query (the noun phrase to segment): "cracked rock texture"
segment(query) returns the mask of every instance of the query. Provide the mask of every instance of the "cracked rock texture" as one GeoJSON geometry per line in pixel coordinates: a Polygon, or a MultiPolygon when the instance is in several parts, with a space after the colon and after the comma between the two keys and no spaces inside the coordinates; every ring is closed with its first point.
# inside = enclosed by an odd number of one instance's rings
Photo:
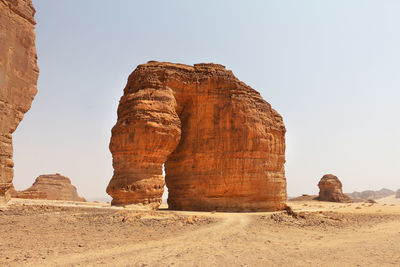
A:
{"type": "Polygon", "coordinates": [[[318,186],[320,190],[319,195],[319,199],[320,201],[341,202],[352,202],[352,201],[347,195],[343,194],[342,189],[342,184],[338,178],[334,175],[330,174],[327,174],[323,176],[318,184],[318,186]]]}
{"type": "Polygon", "coordinates": [[[30,109],[31,103],[37,91],[36,85],[39,72],[37,64],[37,58],[35,46],[35,35],[34,31],[35,23],[34,18],[35,10],[32,5],[31,0],[0,0],[0,203],[6,203],[10,196],[8,191],[12,184],[14,163],[13,162],[12,134],[15,130],[26,112],[30,109]]]}
{"type": "Polygon", "coordinates": [[[58,174],[52,174],[42,175],[37,177],[35,181],[31,187],[25,190],[21,191],[17,191],[12,187],[10,191],[11,196],[15,198],[34,199],[60,200],[71,201],[78,201],[85,202],[86,200],[78,195],[76,187],[71,184],[71,180],[67,177],[61,175],[57,173],[58,174]]]}
{"type": "Polygon", "coordinates": [[[141,65],[130,75],[118,108],[118,120],[112,131],[110,147],[113,157],[114,174],[107,188],[107,192],[113,197],[112,205],[134,205],[155,210],[160,204],[164,186],[162,167],[165,162],[165,181],[169,191],[168,204],[170,209],[209,211],[215,210],[226,211],[268,211],[284,209],[286,199],[286,183],[284,167],[285,159],[285,127],[281,116],[261,97],[259,93],[236,78],[232,72],[217,64],[195,64],[194,66],[150,61],[146,64],[141,65]]]}

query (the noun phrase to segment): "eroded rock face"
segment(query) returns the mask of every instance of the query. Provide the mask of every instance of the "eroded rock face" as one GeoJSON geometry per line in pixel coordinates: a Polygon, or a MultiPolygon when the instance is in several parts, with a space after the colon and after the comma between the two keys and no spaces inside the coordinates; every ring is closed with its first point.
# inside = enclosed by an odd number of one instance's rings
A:
{"type": "Polygon", "coordinates": [[[37,64],[34,29],[35,25],[34,17],[35,11],[30,0],[1,0],[0,3],[0,203],[4,203],[8,201],[9,197],[8,191],[12,185],[13,173],[13,161],[12,134],[15,130],[22,119],[24,114],[29,110],[32,101],[37,91],[36,85],[39,71],[37,64]]]}
{"type": "Polygon", "coordinates": [[[114,175],[106,190],[113,198],[112,205],[126,205],[133,204],[155,209],[160,205],[164,182],[162,167],[164,162],[166,175],[165,180],[169,191],[168,204],[170,209],[190,210],[257,211],[279,210],[284,208],[286,199],[286,182],[284,169],[285,157],[285,128],[281,117],[256,91],[237,79],[232,72],[217,64],[196,64],[192,66],[168,63],[150,62],[140,66],[130,75],[118,108],[118,120],[112,131],[110,149],[113,155],[114,175]]]}
{"type": "Polygon", "coordinates": [[[8,192],[12,198],[34,199],[45,199],[47,198],[47,194],[45,192],[34,189],[21,191],[17,191],[14,187],[13,185],[12,185],[8,192]]]}
{"type": "Polygon", "coordinates": [[[11,191],[10,189],[11,196],[16,198],[33,199],[61,200],[72,201],[80,201],[85,202],[86,200],[78,195],[76,187],[72,185],[70,179],[66,177],[59,174],[48,174],[37,177],[35,181],[31,187],[23,191],[16,191],[13,187],[11,191]]]}
{"type": "Polygon", "coordinates": [[[318,184],[318,186],[320,190],[318,199],[321,201],[340,202],[351,202],[351,199],[342,192],[342,184],[339,179],[335,176],[331,174],[328,174],[323,176],[318,184]]]}

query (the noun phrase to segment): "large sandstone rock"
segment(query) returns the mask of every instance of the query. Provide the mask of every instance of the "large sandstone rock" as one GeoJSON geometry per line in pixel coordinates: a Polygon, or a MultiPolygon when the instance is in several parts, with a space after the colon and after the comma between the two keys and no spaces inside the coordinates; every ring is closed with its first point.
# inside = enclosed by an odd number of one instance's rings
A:
{"type": "Polygon", "coordinates": [[[33,199],[61,200],[72,201],[80,201],[84,202],[86,201],[83,197],[79,197],[76,187],[72,185],[70,179],[66,177],[59,174],[50,174],[37,177],[35,181],[31,187],[23,191],[17,191],[13,188],[10,190],[11,196],[16,198],[33,199]]]}
{"type": "Polygon", "coordinates": [[[396,196],[395,194],[396,198],[400,198],[400,189],[396,191],[396,196]]]}
{"type": "Polygon", "coordinates": [[[328,174],[323,176],[318,184],[318,186],[320,190],[318,199],[321,201],[340,202],[351,202],[351,199],[342,192],[342,184],[339,179],[335,176],[331,174],[328,174]]]}
{"type": "Polygon", "coordinates": [[[39,70],[37,66],[37,59],[35,47],[35,36],[34,31],[35,23],[34,18],[35,10],[32,5],[31,0],[1,0],[0,3],[0,203],[8,202],[9,196],[8,191],[12,184],[13,174],[13,161],[12,134],[17,127],[23,116],[29,109],[37,90],[36,86],[39,70]]]}
{"type": "Polygon", "coordinates": [[[160,205],[164,184],[162,167],[165,162],[166,183],[169,192],[168,203],[170,209],[186,210],[265,211],[284,209],[286,199],[286,182],[284,169],[285,157],[285,128],[281,117],[256,91],[237,79],[232,72],[217,64],[196,64],[192,66],[168,63],[161,63],[152,61],[140,66],[130,75],[118,108],[118,120],[112,131],[110,149],[113,155],[114,175],[107,188],[107,192],[113,197],[112,205],[126,205],[133,204],[155,209],[160,205]]]}

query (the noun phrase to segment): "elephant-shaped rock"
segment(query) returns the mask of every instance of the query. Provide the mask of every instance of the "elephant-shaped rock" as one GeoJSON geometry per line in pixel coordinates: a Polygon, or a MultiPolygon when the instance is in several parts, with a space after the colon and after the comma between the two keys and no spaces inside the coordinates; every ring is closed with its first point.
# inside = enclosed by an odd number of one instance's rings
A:
{"type": "Polygon", "coordinates": [[[114,174],[107,188],[107,193],[113,197],[112,205],[134,205],[150,209],[156,209],[160,206],[165,182],[168,189],[168,205],[170,209],[179,210],[208,211],[271,211],[284,209],[286,200],[286,181],[284,168],[285,158],[285,127],[281,116],[262,98],[258,92],[236,78],[231,71],[218,64],[197,64],[193,66],[171,63],[151,61],[140,66],[130,75],[118,108],[118,120],[112,131],[110,147],[113,157],[114,174]],[[165,168],[165,180],[163,176],[163,164],[165,168]]]}

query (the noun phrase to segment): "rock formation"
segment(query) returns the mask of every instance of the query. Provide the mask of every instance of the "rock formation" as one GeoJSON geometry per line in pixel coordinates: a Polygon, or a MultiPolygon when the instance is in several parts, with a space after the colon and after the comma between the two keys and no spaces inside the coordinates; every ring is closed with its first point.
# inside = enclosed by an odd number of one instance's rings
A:
{"type": "Polygon", "coordinates": [[[387,197],[395,194],[395,192],[389,189],[384,188],[378,191],[368,190],[360,192],[354,191],[356,192],[350,193],[346,193],[346,195],[350,197],[355,202],[361,202],[365,201],[369,199],[375,200],[387,197]]]}
{"type": "Polygon", "coordinates": [[[9,195],[8,191],[12,184],[13,174],[13,161],[12,134],[17,127],[23,116],[29,109],[37,90],[36,85],[39,71],[37,65],[37,59],[35,45],[35,36],[34,31],[35,23],[34,18],[35,10],[32,5],[31,0],[0,0],[0,204],[8,201],[9,195]]]}
{"type": "Polygon", "coordinates": [[[80,201],[84,202],[86,201],[83,197],[79,197],[76,187],[72,185],[70,179],[57,173],[58,174],[51,174],[38,176],[35,181],[31,187],[23,191],[16,191],[13,187],[11,191],[10,189],[11,196],[15,198],[34,199],[60,200],[73,201],[80,201]]]}
{"type": "Polygon", "coordinates": [[[400,190],[399,188],[396,192],[396,193],[395,197],[398,198],[400,198],[400,190]]]}
{"type": "Polygon", "coordinates": [[[13,184],[8,191],[11,197],[13,198],[32,199],[45,199],[47,198],[47,194],[45,192],[36,190],[34,189],[21,191],[17,191],[14,187],[13,184]]]}
{"type": "Polygon", "coordinates": [[[318,186],[320,190],[318,199],[321,201],[340,202],[352,202],[351,199],[342,192],[342,184],[339,179],[335,176],[331,174],[328,174],[323,176],[318,184],[318,186]]]}
{"type": "Polygon", "coordinates": [[[319,196],[318,195],[314,195],[302,194],[301,196],[289,198],[288,196],[288,200],[291,201],[309,201],[318,200],[319,198],[319,196]]]}
{"type": "Polygon", "coordinates": [[[118,108],[118,120],[112,131],[110,149],[113,155],[114,175],[107,188],[107,193],[113,197],[112,205],[126,205],[133,204],[156,210],[160,204],[164,185],[162,167],[165,162],[166,184],[169,191],[168,202],[169,208],[178,210],[265,211],[284,209],[286,198],[286,182],[284,169],[285,157],[285,128],[281,117],[256,91],[237,79],[232,72],[217,64],[196,64],[192,66],[151,61],[140,66],[130,75],[118,108]]]}

